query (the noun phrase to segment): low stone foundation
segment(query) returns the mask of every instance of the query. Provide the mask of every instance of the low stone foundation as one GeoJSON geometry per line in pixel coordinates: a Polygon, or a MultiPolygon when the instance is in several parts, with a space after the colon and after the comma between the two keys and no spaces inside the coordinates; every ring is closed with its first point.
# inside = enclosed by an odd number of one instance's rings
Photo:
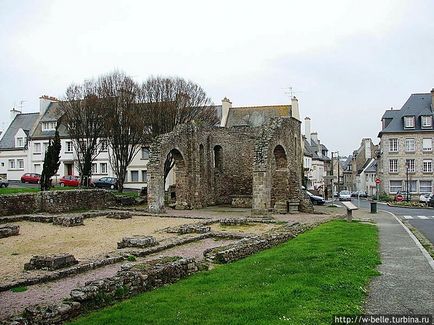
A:
{"type": "Polygon", "coordinates": [[[299,210],[300,212],[309,213],[314,213],[314,207],[310,199],[307,199],[305,198],[301,200],[299,204],[299,210]]]}
{"type": "Polygon", "coordinates": [[[132,218],[132,214],[130,212],[126,211],[112,211],[107,213],[107,218],[118,219],[127,219],[132,218]]]}
{"type": "Polygon", "coordinates": [[[238,260],[262,250],[269,248],[281,243],[285,242],[294,237],[299,233],[306,230],[295,224],[291,226],[284,226],[277,229],[274,229],[264,235],[248,238],[244,238],[233,244],[212,249],[204,251],[204,255],[207,260],[216,263],[227,263],[238,260]]]}
{"type": "Polygon", "coordinates": [[[8,224],[6,225],[0,225],[0,238],[2,238],[19,235],[19,232],[20,228],[18,225],[8,224]]]}
{"type": "Polygon", "coordinates": [[[48,270],[50,271],[68,267],[73,265],[78,264],[78,262],[73,255],[69,254],[63,254],[61,255],[39,256],[33,256],[29,263],[24,264],[24,270],[33,270],[37,269],[42,270],[48,270]]]}
{"type": "Polygon", "coordinates": [[[243,225],[247,225],[248,223],[248,222],[247,218],[224,218],[219,220],[220,224],[224,226],[230,226],[243,225]]]}
{"type": "Polygon", "coordinates": [[[124,237],[121,242],[117,242],[117,248],[119,249],[129,247],[140,248],[144,248],[153,246],[158,245],[158,243],[154,237],[150,236],[134,236],[130,237],[124,237]]]}
{"type": "Polygon", "coordinates": [[[83,220],[83,216],[55,216],[57,217],[53,217],[53,224],[56,225],[60,225],[66,227],[70,227],[84,225],[83,220]]]}
{"type": "Polygon", "coordinates": [[[173,227],[165,229],[166,232],[169,233],[188,234],[191,233],[206,233],[210,232],[211,228],[210,227],[203,224],[185,224],[177,227],[173,227]]]}

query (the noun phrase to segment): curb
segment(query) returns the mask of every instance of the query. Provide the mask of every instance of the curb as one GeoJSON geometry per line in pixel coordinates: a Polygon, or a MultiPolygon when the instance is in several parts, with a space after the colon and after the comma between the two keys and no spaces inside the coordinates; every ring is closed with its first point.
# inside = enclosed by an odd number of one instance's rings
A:
{"type": "Polygon", "coordinates": [[[383,210],[381,210],[381,212],[385,212],[391,214],[405,230],[413,240],[421,251],[424,256],[428,262],[428,263],[434,272],[434,261],[432,257],[431,256],[422,245],[414,235],[408,228],[405,224],[403,224],[401,220],[394,214],[391,212],[383,210]]]}

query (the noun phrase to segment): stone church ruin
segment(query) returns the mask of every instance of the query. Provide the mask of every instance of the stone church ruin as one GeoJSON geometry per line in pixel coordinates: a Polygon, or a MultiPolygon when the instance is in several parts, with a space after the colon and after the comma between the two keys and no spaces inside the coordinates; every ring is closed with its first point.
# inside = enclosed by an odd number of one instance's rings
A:
{"type": "Polygon", "coordinates": [[[263,125],[254,127],[242,126],[203,128],[193,124],[179,125],[171,132],[157,138],[151,146],[150,159],[148,166],[148,203],[150,212],[159,213],[164,211],[165,186],[164,167],[167,158],[170,154],[175,162],[173,169],[175,176],[175,209],[194,209],[214,205],[228,204],[252,208],[252,214],[261,215],[272,213],[287,213],[297,209],[302,198],[301,189],[302,153],[300,134],[300,121],[292,116],[287,117],[272,117],[263,125]]]}

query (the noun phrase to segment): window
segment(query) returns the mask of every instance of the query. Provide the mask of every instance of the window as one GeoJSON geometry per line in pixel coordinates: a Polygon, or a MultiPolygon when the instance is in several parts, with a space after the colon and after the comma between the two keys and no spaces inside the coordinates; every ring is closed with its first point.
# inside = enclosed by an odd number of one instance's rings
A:
{"type": "Polygon", "coordinates": [[[34,164],[34,172],[37,173],[41,173],[41,164],[34,164]]]}
{"type": "Polygon", "coordinates": [[[34,154],[40,154],[41,152],[41,143],[34,143],[34,154]]]}
{"type": "Polygon", "coordinates": [[[138,179],[139,173],[136,169],[135,171],[131,171],[131,182],[138,182],[138,179]]]}
{"type": "Polygon", "coordinates": [[[103,151],[107,151],[108,149],[108,144],[106,139],[103,139],[99,141],[100,145],[100,150],[103,151]]]}
{"type": "Polygon", "coordinates": [[[223,150],[221,146],[217,145],[214,148],[214,165],[215,169],[221,172],[222,170],[223,172],[223,150]]]}
{"type": "MultiPolygon", "coordinates": [[[[415,180],[410,180],[408,184],[408,191],[411,193],[417,193],[417,181],[415,180]]],[[[405,180],[404,182],[404,186],[403,190],[406,191],[407,191],[407,184],[405,180]]]]}
{"type": "Polygon", "coordinates": [[[96,163],[92,163],[92,165],[91,170],[92,174],[97,174],[97,164],[96,163]]]}
{"type": "Polygon", "coordinates": [[[432,139],[430,138],[424,138],[423,141],[423,151],[432,151],[432,139]]]}
{"type": "Polygon", "coordinates": [[[408,172],[410,173],[414,173],[415,171],[415,160],[413,159],[407,159],[406,162],[406,168],[408,168],[408,172]]]}
{"type": "Polygon", "coordinates": [[[389,139],[389,152],[397,152],[398,150],[398,139],[396,138],[391,138],[393,139],[389,139]]]}
{"type": "Polygon", "coordinates": [[[49,122],[43,122],[42,125],[42,131],[48,131],[55,130],[57,125],[57,122],[53,121],[49,122]]]}
{"type": "Polygon", "coordinates": [[[148,160],[149,158],[149,148],[145,147],[142,147],[142,158],[140,159],[148,160]]]}
{"type": "Polygon", "coordinates": [[[432,181],[422,181],[421,179],[420,184],[420,192],[423,193],[432,193],[432,181]]]}
{"type": "Polygon", "coordinates": [[[430,159],[424,159],[423,162],[423,172],[428,173],[428,172],[431,173],[432,171],[432,160],[430,159]]]}
{"type": "Polygon", "coordinates": [[[397,193],[397,192],[402,190],[402,181],[398,180],[390,180],[389,188],[389,192],[392,193],[397,193]]]}
{"type": "Polygon", "coordinates": [[[100,173],[103,174],[107,174],[107,163],[100,163],[100,173]]]}
{"type": "Polygon", "coordinates": [[[415,126],[414,116],[405,116],[404,119],[404,127],[407,128],[414,128],[415,126]]]}
{"type": "Polygon", "coordinates": [[[11,169],[15,169],[15,160],[13,159],[9,159],[9,168],[11,169]]]}
{"type": "Polygon", "coordinates": [[[72,153],[73,151],[73,145],[72,141],[66,141],[66,148],[65,152],[72,153]]]}
{"type": "Polygon", "coordinates": [[[17,138],[16,139],[16,146],[19,147],[24,147],[24,139],[23,137],[19,137],[17,138]]]}
{"type": "Polygon", "coordinates": [[[408,152],[414,152],[415,150],[415,139],[413,138],[409,138],[405,139],[405,151],[408,152]]]}
{"type": "Polygon", "coordinates": [[[47,150],[49,143],[48,142],[44,142],[43,145],[43,152],[45,153],[47,150]]]}
{"type": "Polygon", "coordinates": [[[22,159],[17,159],[17,165],[18,167],[16,168],[20,169],[24,169],[24,160],[22,159]]]}
{"type": "Polygon", "coordinates": [[[398,160],[396,159],[393,159],[389,160],[389,172],[392,173],[397,173],[398,171],[398,160]]]}
{"type": "Polygon", "coordinates": [[[147,170],[142,170],[142,182],[147,182],[147,170]]]}
{"type": "Polygon", "coordinates": [[[432,117],[430,116],[421,116],[421,124],[422,128],[432,128],[432,117]]]}

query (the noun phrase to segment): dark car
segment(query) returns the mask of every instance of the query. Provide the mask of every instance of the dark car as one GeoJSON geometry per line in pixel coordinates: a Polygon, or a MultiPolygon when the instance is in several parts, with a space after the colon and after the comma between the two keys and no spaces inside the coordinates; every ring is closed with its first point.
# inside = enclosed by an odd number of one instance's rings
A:
{"type": "Polygon", "coordinates": [[[118,187],[118,182],[117,178],[113,177],[103,177],[98,180],[93,182],[93,186],[98,188],[102,188],[117,189],[118,187]]]}
{"type": "Polygon", "coordinates": [[[429,201],[427,201],[428,206],[430,207],[434,207],[434,195],[431,195],[429,199],[429,201]]]}
{"type": "Polygon", "coordinates": [[[25,173],[21,178],[21,182],[24,183],[34,183],[36,184],[40,182],[41,176],[40,174],[34,173],[25,173]]]}
{"type": "Polygon", "coordinates": [[[312,204],[321,205],[325,204],[325,199],[323,197],[315,195],[306,190],[305,192],[310,199],[312,203],[312,204]]]}
{"type": "Polygon", "coordinates": [[[4,187],[4,188],[8,187],[9,184],[7,180],[5,179],[1,179],[0,177],[0,187],[4,187]]]}
{"type": "Polygon", "coordinates": [[[352,192],[351,195],[353,197],[359,197],[366,198],[368,197],[367,192],[363,191],[354,191],[356,192],[352,192]]]}
{"type": "Polygon", "coordinates": [[[76,187],[80,185],[80,178],[77,176],[69,175],[65,175],[59,180],[59,184],[61,187],[66,186],[76,187]]]}

